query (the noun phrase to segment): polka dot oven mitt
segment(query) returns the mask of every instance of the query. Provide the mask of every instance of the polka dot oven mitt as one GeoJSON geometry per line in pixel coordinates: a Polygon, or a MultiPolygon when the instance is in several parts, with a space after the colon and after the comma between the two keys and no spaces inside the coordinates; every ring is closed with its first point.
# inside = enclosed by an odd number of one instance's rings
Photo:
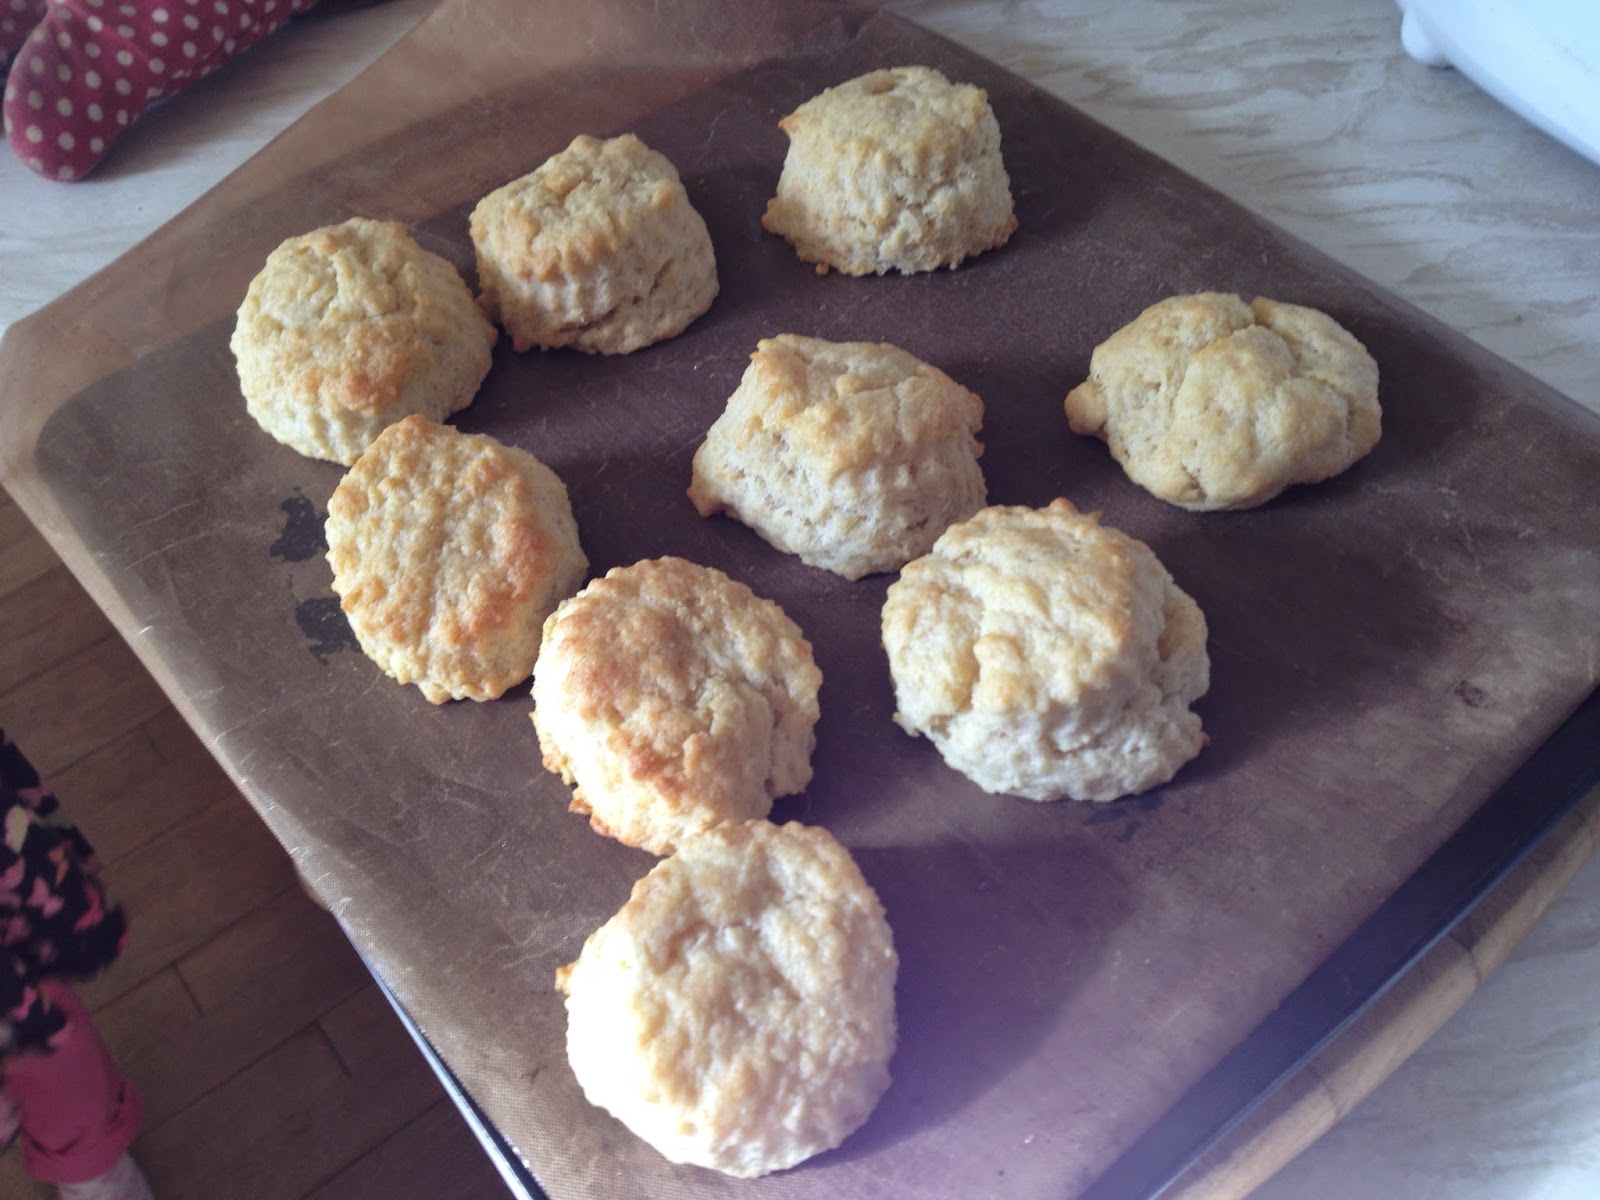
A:
{"type": "Polygon", "coordinates": [[[311,7],[317,0],[0,0],[0,72],[10,63],[4,90],[4,129],[11,147],[31,170],[50,179],[75,180],[90,172],[114,142],[149,105],[190,85],[267,35],[290,17],[311,7]]]}

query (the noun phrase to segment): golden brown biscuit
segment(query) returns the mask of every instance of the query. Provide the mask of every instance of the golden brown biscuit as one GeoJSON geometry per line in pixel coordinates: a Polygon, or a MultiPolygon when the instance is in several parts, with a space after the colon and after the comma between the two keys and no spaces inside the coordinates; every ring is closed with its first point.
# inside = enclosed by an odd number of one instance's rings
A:
{"type": "Polygon", "coordinates": [[[1072,431],[1103,438],[1130,479],[1158,497],[1190,510],[1244,509],[1265,503],[1293,484],[1317,482],[1339,474],[1374,448],[1381,432],[1377,366],[1363,346],[1331,318],[1316,310],[1259,298],[1248,306],[1235,294],[1203,293],[1173,297],[1152,306],[1093,350],[1090,378],[1069,393],[1064,404],[1072,431]]]}
{"type": "Polygon", "coordinates": [[[670,1160],[750,1178],[788,1167],[838,1144],[864,1122],[889,1083],[887,1064],[897,1041],[893,994],[898,960],[881,905],[847,852],[821,828],[753,821],[724,825],[690,839],[639,882],[620,911],[588,938],[577,960],[558,972],[558,986],[567,996],[569,1062],[589,1102],[606,1109],[670,1160]]]}
{"type": "Polygon", "coordinates": [[[1105,801],[1163,784],[1202,747],[1201,722],[1188,706],[1208,689],[1205,617],[1144,544],[1057,500],[1046,508],[992,507],[949,529],[928,555],[909,564],[888,590],[881,625],[898,707],[894,719],[909,732],[930,737],[947,763],[987,791],[1043,801],[1065,798],[1105,801]]]}
{"type": "Polygon", "coordinates": [[[820,680],[809,643],[780,607],[712,568],[669,557],[613,569],[560,606],[547,621],[533,680],[533,719],[546,766],[575,787],[571,808],[588,813],[595,831],[656,854],[670,853],[682,839],[724,821],[766,816],[775,797],[800,791],[809,783],[820,680]]]}
{"type": "Polygon", "coordinates": [[[726,510],[776,547],[848,579],[896,569],[928,550],[950,522],[970,516],[985,503],[985,482],[978,464],[982,401],[942,373],[892,345],[835,342],[786,334],[761,341],[739,385],[694,457],[690,498],[702,516],[726,510]]]}
{"type": "Polygon", "coordinates": [[[271,255],[246,292],[230,342],[249,414],[273,437],[305,455],[350,465],[387,426],[414,412],[437,421],[469,405],[489,368],[496,332],[478,308],[462,278],[448,261],[419,247],[400,224],[355,218],[284,241],[271,255]]]}
{"type": "Polygon", "coordinates": [[[564,485],[555,474],[526,451],[413,416],[387,429],[349,470],[329,501],[327,531],[333,585],[364,653],[400,683],[416,683],[433,704],[454,698],[493,699],[532,673],[544,620],[560,600],[578,588],[588,568],[564,485]]]}
{"type": "Polygon", "coordinates": [[[801,260],[854,275],[922,272],[959,265],[964,259],[1004,244],[1016,227],[1009,180],[1001,158],[999,128],[982,89],[952,83],[930,67],[912,66],[875,71],[822,92],[779,122],[791,140],[777,189],[764,214],[763,227],[790,240],[801,260]]]}
{"type": "Polygon", "coordinates": [[[603,141],[583,134],[532,172],[483,197],[470,216],[483,306],[509,333],[518,351],[569,346],[589,353],[624,354],[677,334],[709,308],[718,290],[715,259],[706,224],[692,206],[672,164],[631,134],[603,141]]]}

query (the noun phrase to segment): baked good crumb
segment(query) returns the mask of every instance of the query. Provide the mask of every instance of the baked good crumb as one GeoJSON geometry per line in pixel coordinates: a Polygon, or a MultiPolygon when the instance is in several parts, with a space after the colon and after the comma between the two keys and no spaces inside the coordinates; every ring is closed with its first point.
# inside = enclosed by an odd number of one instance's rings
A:
{"type": "Polygon", "coordinates": [[[1103,438],[1131,480],[1163,500],[1190,510],[1246,509],[1266,503],[1291,485],[1323,481],[1344,471],[1374,448],[1382,434],[1377,365],[1362,344],[1326,314],[1311,308],[1259,298],[1248,304],[1232,293],[1201,293],[1168,298],[1150,307],[1094,349],[1089,379],[1066,395],[1065,409],[1072,431],[1103,438]]]}
{"type": "Polygon", "coordinates": [[[766,816],[775,797],[802,791],[809,782],[821,676],[806,638],[779,606],[713,568],[668,556],[612,569],[559,607],[548,619],[534,672],[532,717],[546,767],[574,785],[572,810],[588,814],[595,831],[653,853],[667,854],[685,838],[721,822],[766,816]]]}
{"type": "Polygon", "coordinates": [[[948,764],[987,791],[1045,801],[1067,798],[1104,802],[1165,783],[1203,747],[1202,723],[1189,707],[1210,685],[1204,616],[1146,545],[1059,499],[1044,509],[993,506],[950,528],[927,555],[909,564],[888,590],[882,614],[882,635],[895,691],[896,721],[910,734],[928,736],[948,764]]]}
{"type": "Polygon", "coordinates": [[[894,987],[898,961],[882,906],[846,850],[820,827],[754,821],[725,824],[689,839],[636,885],[628,902],[586,941],[576,961],[558,971],[557,984],[566,997],[568,1059],[585,1095],[669,1159],[748,1178],[784,1169],[838,1144],[865,1121],[889,1083],[888,1063],[896,1043],[894,987]]]}
{"type": "Polygon", "coordinates": [[[469,405],[489,369],[496,333],[451,262],[418,246],[401,224],[358,217],[285,240],[270,255],[249,286],[229,339],[248,413],[272,437],[309,457],[351,464],[386,427],[413,413],[439,421],[469,405]]]}
{"type": "Polygon", "coordinates": [[[981,509],[986,493],[977,437],[983,414],[982,401],[939,370],[888,344],[840,343],[786,334],[761,341],[740,383],[694,456],[689,497],[702,517],[724,511],[749,526],[775,547],[848,579],[895,570],[927,550],[948,525],[981,509]]]}
{"type": "Polygon", "coordinates": [[[397,682],[417,684],[429,701],[494,699],[532,674],[544,621],[559,600],[577,590],[588,568],[564,484],[533,455],[484,435],[470,435],[414,415],[386,429],[348,471],[329,500],[326,529],[334,591],[364,653],[397,682]]]}
{"type": "Polygon", "coordinates": [[[483,307],[507,332],[518,351],[569,346],[588,353],[625,354],[678,334],[709,308],[718,290],[715,256],[706,224],[691,204],[674,165],[630,133],[604,141],[584,134],[530,173],[502,186],[481,199],[469,217],[483,307]]]}
{"type": "Polygon", "coordinates": [[[777,189],[763,216],[764,228],[789,240],[802,260],[853,275],[926,272],[941,267],[955,268],[967,258],[1004,245],[1017,226],[1008,177],[1001,157],[999,128],[984,92],[973,85],[952,83],[939,72],[923,65],[877,70],[825,90],[779,122],[790,141],[777,189]]]}

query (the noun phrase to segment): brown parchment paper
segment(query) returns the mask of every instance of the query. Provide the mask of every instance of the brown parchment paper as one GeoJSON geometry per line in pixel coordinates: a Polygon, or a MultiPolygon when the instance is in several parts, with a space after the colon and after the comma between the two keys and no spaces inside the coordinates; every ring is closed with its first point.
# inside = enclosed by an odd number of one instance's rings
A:
{"type": "Polygon", "coordinates": [[[235,235],[196,252],[171,233],[93,285],[107,312],[132,304],[152,263],[203,288],[119,327],[140,356],[63,366],[39,322],[17,327],[0,357],[9,485],[55,538],[470,1093],[554,1196],[1064,1196],[1083,1188],[1236,1043],[1467,818],[1600,679],[1600,421],[1022,81],[896,18],[825,6],[581,5],[447,4],[395,52],[416,90],[408,94],[387,59],[327,116],[341,150],[321,158],[314,115],[268,152],[271,172],[227,183],[188,228],[235,235]],[[470,270],[464,215],[475,197],[584,132],[626,128],[672,158],[713,233],[723,290],[712,310],[678,339],[624,358],[498,353],[482,395],[456,422],[532,450],[567,481],[593,571],[667,552],[718,566],[783,605],[812,638],[824,677],[814,784],[773,815],[825,824],[850,847],[886,905],[902,959],[895,1083],[868,1124],[835,1153],[754,1184],[672,1166],[582,1099],[563,1057],[564,1015],[551,979],[654,860],[593,835],[540,764],[524,687],[493,704],[433,706],[382,676],[350,643],[321,556],[320,519],[340,471],[277,446],[245,417],[226,346],[231,308],[277,238],[355,212],[409,218],[423,241],[470,270]],[[780,555],[733,521],[697,519],[684,496],[692,454],[760,337],[781,331],[896,342],[983,396],[990,501],[1039,505],[1061,494],[1149,543],[1208,615],[1214,685],[1198,707],[1213,742],[1168,788],[1106,807],[984,796],[897,728],[876,625],[887,579],[848,583],[780,555]],[[1161,505],[1126,481],[1100,445],[1067,432],[1060,399],[1085,374],[1092,345],[1157,297],[1211,287],[1323,307],[1368,344],[1383,371],[1384,441],[1349,474],[1249,513],[1197,515],[1161,505]],[[952,273],[862,280],[816,275],[758,225],[784,155],[776,120],[822,87],[877,66],[924,62],[989,89],[1022,223],[1011,244],[952,273]],[[41,366],[56,390],[26,380],[18,364],[41,366]]]}

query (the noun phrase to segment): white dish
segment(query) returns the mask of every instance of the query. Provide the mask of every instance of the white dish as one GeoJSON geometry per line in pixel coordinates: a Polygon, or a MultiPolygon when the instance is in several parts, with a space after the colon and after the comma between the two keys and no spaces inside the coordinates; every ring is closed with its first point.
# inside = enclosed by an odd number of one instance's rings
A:
{"type": "Polygon", "coordinates": [[[1592,0],[1396,0],[1403,13],[1402,43],[1409,56],[1429,66],[1454,66],[1500,102],[1594,162],[1600,165],[1600,4],[1592,0]]]}

